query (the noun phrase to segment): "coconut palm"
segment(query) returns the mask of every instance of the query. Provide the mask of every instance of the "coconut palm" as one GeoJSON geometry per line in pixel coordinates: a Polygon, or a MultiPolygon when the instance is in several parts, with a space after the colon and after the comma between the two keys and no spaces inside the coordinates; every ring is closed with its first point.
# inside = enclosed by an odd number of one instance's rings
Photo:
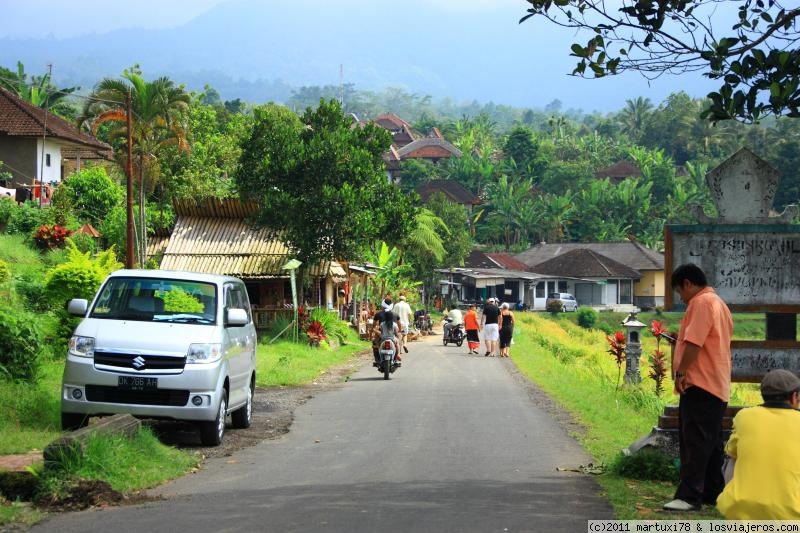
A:
{"type": "Polygon", "coordinates": [[[132,133],[135,174],[138,179],[139,194],[138,249],[139,263],[143,264],[146,258],[146,242],[147,238],[145,204],[147,191],[152,189],[159,176],[159,154],[165,147],[177,145],[181,149],[188,149],[186,126],[182,123],[191,98],[181,86],[177,86],[168,78],[162,77],[150,82],[145,80],[138,65],[124,71],[121,79],[105,78],[96,85],[84,107],[79,124],[90,126],[94,134],[104,123],[113,123],[112,128],[106,132],[108,138],[117,148],[117,161],[124,165],[127,159],[126,130],[126,99],[130,92],[132,103],[132,133]]]}
{"type": "Polygon", "coordinates": [[[653,106],[649,98],[638,97],[634,100],[630,99],[626,100],[625,108],[620,113],[618,119],[622,127],[622,131],[628,134],[632,140],[638,142],[641,138],[653,112],[653,106]]]}

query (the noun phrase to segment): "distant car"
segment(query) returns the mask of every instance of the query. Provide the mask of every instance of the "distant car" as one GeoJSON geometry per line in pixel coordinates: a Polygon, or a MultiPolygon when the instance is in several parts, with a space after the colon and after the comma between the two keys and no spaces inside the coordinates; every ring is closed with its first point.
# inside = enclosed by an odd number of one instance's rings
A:
{"type": "Polygon", "coordinates": [[[572,294],[561,292],[563,293],[551,293],[547,298],[545,304],[545,309],[550,309],[551,303],[554,302],[559,302],[561,305],[561,312],[576,312],[578,307],[578,302],[572,294]]]}

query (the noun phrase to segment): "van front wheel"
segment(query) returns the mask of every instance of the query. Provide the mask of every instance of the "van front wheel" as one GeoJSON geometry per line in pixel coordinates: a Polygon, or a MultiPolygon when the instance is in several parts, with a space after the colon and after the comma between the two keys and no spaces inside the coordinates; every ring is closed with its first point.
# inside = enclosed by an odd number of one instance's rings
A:
{"type": "Polygon", "coordinates": [[[200,422],[200,431],[201,441],[204,446],[218,446],[222,441],[225,430],[225,424],[227,405],[227,391],[223,388],[219,407],[215,421],[200,422]]]}
{"type": "Polygon", "coordinates": [[[245,429],[250,427],[252,420],[252,406],[254,391],[254,384],[252,380],[248,388],[248,392],[246,404],[231,413],[233,427],[239,429],[245,429]]]}
{"type": "Polygon", "coordinates": [[[63,431],[73,431],[84,427],[88,425],[88,415],[79,413],[69,413],[61,412],[61,426],[63,431]]]}

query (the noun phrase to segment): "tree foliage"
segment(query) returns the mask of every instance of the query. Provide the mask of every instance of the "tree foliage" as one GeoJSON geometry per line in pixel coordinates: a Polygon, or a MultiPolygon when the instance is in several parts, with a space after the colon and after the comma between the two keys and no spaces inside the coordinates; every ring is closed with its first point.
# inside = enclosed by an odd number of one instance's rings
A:
{"type": "Polygon", "coordinates": [[[413,213],[409,198],[387,180],[382,157],[390,142],[387,132],[373,125],[354,127],[350,118],[343,114],[339,104],[332,100],[320,104],[316,109],[309,109],[299,118],[287,108],[269,104],[254,110],[254,126],[249,137],[244,141],[236,181],[241,198],[258,202],[259,209],[253,220],[258,225],[280,230],[292,252],[312,264],[320,260],[357,258],[364,244],[379,239],[398,244],[409,230],[413,213]]]}
{"type": "Polygon", "coordinates": [[[718,0],[688,0],[642,1],[618,3],[601,0],[526,0],[530,6],[520,23],[532,17],[544,18],[562,27],[592,32],[588,41],[571,44],[571,55],[579,60],[572,74],[596,78],[628,71],[637,71],[652,79],[660,75],[700,71],[709,78],[722,81],[719,90],[709,93],[710,104],[703,114],[712,120],[739,119],[749,123],[770,114],[800,117],[800,50],[797,46],[799,8],[778,0],[736,0],[737,16],[733,25],[722,22],[726,11],[718,0]]]}

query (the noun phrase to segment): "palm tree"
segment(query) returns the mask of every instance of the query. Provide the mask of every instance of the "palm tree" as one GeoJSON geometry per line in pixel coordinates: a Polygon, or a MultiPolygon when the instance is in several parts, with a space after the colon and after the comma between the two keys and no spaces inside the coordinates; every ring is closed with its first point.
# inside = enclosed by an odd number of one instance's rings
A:
{"type": "Polygon", "coordinates": [[[51,78],[49,73],[39,76],[31,76],[29,81],[23,62],[17,61],[17,71],[12,79],[0,78],[0,85],[35,106],[45,108],[54,113],[64,116],[74,115],[74,111],[64,99],[81,87],[77,86],[59,89],[51,83],[51,78]]]}
{"type": "Polygon", "coordinates": [[[628,99],[624,108],[619,115],[619,120],[623,132],[627,133],[633,141],[637,142],[641,139],[645,129],[652,115],[653,106],[649,98],[638,97],[634,100],[628,99]]]}
{"type": "Polygon", "coordinates": [[[168,78],[162,77],[150,82],[144,79],[138,66],[123,71],[122,79],[105,78],[96,85],[84,107],[79,123],[90,126],[95,135],[100,126],[108,122],[115,124],[108,133],[109,141],[118,140],[117,160],[123,165],[127,159],[127,147],[125,142],[126,100],[130,92],[132,103],[132,132],[135,173],[138,177],[139,194],[138,249],[139,264],[143,264],[146,259],[146,191],[153,187],[159,175],[158,161],[160,153],[165,147],[177,145],[179,149],[188,149],[187,132],[182,120],[190,102],[190,97],[181,86],[177,86],[168,78]]]}
{"type": "Polygon", "coordinates": [[[414,218],[414,226],[410,233],[406,237],[405,247],[408,248],[412,247],[424,252],[434,258],[437,263],[442,261],[447,253],[444,247],[444,243],[440,234],[449,235],[450,231],[444,221],[427,208],[419,208],[414,218]]]}

